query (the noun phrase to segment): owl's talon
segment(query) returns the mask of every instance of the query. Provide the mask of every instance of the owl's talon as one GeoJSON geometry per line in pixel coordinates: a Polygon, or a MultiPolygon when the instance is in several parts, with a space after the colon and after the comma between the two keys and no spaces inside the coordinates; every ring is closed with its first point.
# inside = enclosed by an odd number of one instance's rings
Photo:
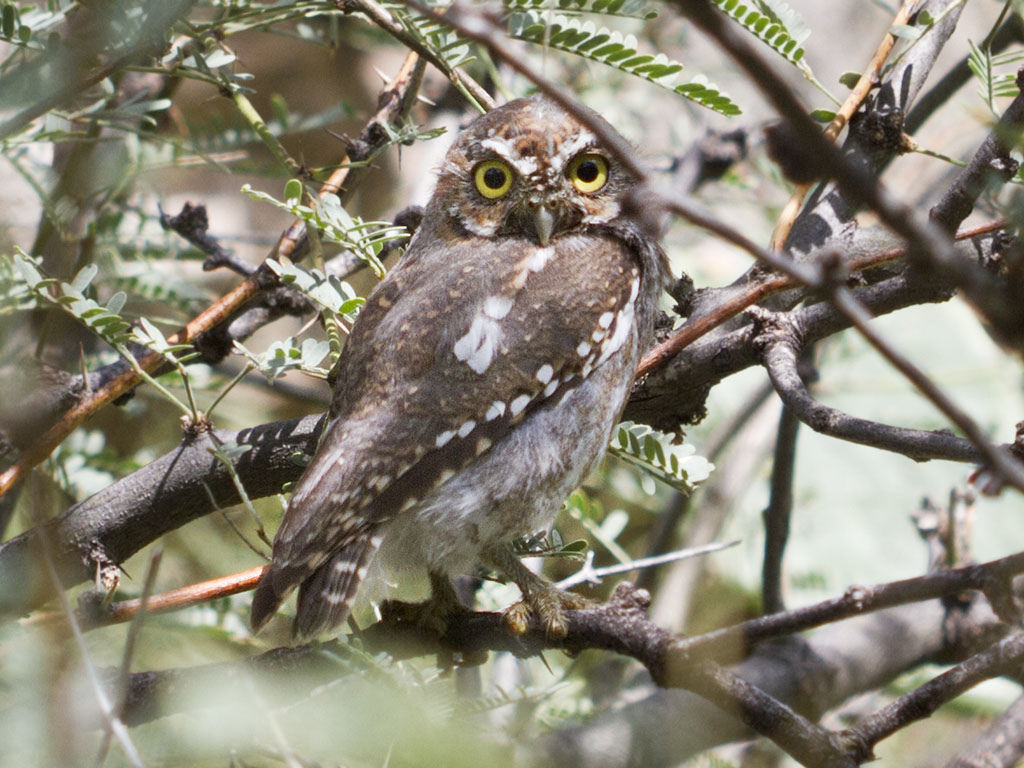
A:
{"type": "Polygon", "coordinates": [[[568,633],[568,624],[565,617],[565,610],[578,610],[594,606],[593,602],[576,594],[564,592],[545,582],[540,582],[544,585],[539,590],[536,584],[523,600],[509,607],[504,613],[503,618],[506,625],[512,633],[522,635],[528,631],[531,618],[535,617],[543,628],[547,637],[554,639],[564,638],[568,633]]]}

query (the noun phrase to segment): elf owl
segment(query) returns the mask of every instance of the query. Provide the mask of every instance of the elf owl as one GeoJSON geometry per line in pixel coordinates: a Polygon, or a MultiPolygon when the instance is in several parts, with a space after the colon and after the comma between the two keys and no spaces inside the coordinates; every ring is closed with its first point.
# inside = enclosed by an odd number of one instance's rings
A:
{"type": "Polygon", "coordinates": [[[579,606],[581,599],[560,591],[518,561],[511,544],[518,538],[549,528],[562,502],[601,457],[629,393],[639,356],[651,340],[657,299],[669,274],[664,254],[624,204],[636,182],[587,128],[550,100],[538,96],[512,101],[474,120],[447,153],[421,223],[401,260],[368,297],[338,361],[330,424],[313,459],[297,484],[273,544],[272,561],[255,590],[252,627],[262,627],[294,588],[299,587],[293,633],[300,641],[334,628],[346,619],[361,582],[431,584],[434,597],[422,605],[441,617],[458,606],[448,576],[471,573],[477,564],[505,573],[522,591],[522,601],[505,611],[510,629],[524,632],[532,616],[552,636],[566,633],[564,610],[579,606]]]}

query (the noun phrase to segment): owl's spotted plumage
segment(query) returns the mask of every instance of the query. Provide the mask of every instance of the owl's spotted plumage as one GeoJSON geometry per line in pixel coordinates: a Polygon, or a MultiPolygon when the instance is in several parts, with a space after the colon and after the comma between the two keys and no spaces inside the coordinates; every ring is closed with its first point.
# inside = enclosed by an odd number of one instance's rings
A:
{"type": "Polygon", "coordinates": [[[636,222],[621,214],[621,201],[634,182],[582,125],[548,100],[518,99],[475,120],[448,152],[421,224],[402,259],[368,298],[339,361],[331,424],[321,446],[297,486],[274,542],[272,563],[254,594],[253,627],[263,625],[293,588],[300,587],[294,634],[308,638],[342,623],[367,570],[385,582],[402,582],[429,573],[435,585],[480,563],[505,571],[523,589],[525,609],[539,614],[553,632],[562,630],[561,603],[551,587],[517,563],[509,546],[512,540],[548,527],[560,505],[599,458],[626,400],[638,358],[651,336],[656,300],[667,274],[663,253],[636,222]]]}

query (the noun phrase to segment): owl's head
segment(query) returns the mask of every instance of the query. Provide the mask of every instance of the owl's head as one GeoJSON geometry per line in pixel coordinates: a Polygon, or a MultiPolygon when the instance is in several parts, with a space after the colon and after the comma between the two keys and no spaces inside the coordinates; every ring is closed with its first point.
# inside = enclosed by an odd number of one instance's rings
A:
{"type": "Polygon", "coordinates": [[[555,103],[540,95],[512,101],[482,116],[470,124],[449,151],[442,166],[432,202],[457,230],[481,237],[524,237],[546,245],[551,239],[584,226],[610,222],[618,216],[624,191],[635,181],[600,145],[595,135],[555,103]]]}

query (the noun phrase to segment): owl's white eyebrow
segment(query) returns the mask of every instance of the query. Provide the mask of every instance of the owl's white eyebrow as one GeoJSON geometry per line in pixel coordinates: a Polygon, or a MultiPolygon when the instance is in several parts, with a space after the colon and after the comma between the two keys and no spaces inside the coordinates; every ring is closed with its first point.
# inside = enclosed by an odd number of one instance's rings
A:
{"type": "Polygon", "coordinates": [[[585,149],[594,149],[599,145],[596,136],[586,130],[581,130],[579,135],[561,145],[558,149],[557,154],[553,153],[555,158],[561,161],[558,165],[563,165],[578,154],[585,149]]]}
{"type": "Polygon", "coordinates": [[[509,146],[505,143],[496,139],[488,138],[480,142],[481,146],[493,152],[509,163],[521,176],[529,176],[536,172],[538,168],[538,163],[536,158],[532,156],[528,156],[522,157],[513,155],[509,146]]]}

